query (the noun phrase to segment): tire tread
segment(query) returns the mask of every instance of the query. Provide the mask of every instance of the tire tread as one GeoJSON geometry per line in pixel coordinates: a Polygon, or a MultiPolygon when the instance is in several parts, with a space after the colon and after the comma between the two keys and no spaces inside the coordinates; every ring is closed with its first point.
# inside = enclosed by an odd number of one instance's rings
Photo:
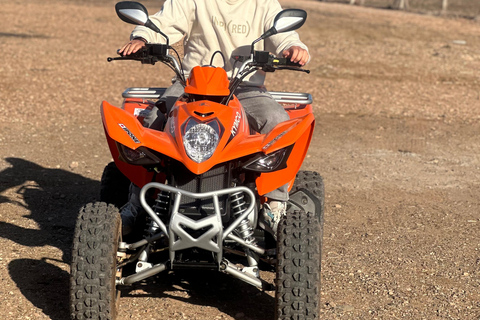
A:
{"type": "Polygon", "coordinates": [[[75,320],[86,319],[97,319],[114,320],[116,313],[116,301],[117,293],[115,285],[115,274],[114,267],[116,260],[117,241],[119,234],[119,228],[121,221],[118,210],[114,205],[101,202],[87,204],[81,209],[77,221],[74,234],[72,257],[70,285],[70,296],[71,318],[75,320]]]}
{"type": "Polygon", "coordinates": [[[315,213],[300,211],[295,211],[286,215],[282,220],[279,226],[278,235],[277,258],[277,273],[276,280],[277,284],[276,297],[276,319],[319,319],[321,255],[321,228],[315,213]]]}

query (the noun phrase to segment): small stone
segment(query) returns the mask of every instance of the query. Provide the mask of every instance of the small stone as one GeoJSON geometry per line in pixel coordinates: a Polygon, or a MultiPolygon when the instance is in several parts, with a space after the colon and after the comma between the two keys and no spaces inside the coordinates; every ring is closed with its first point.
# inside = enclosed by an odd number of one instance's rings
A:
{"type": "Polygon", "coordinates": [[[70,163],[69,168],[72,169],[77,168],[79,165],[79,163],[75,161],[74,161],[70,163]]]}
{"type": "Polygon", "coordinates": [[[349,305],[339,305],[336,309],[341,312],[351,312],[355,310],[355,308],[353,306],[349,305]]]}

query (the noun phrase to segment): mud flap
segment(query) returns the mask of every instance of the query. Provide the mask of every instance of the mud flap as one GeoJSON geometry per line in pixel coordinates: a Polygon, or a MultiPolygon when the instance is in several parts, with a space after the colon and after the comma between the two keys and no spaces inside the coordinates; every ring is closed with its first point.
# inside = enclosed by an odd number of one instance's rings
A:
{"type": "Polygon", "coordinates": [[[303,188],[289,195],[289,199],[287,207],[287,212],[290,212],[302,210],[306,212],[310,212],[315,213],[320,223],[322,220],[321,214],[322,212],[322,206],[321,202],[313,193],[306,189],[303,188]]]}

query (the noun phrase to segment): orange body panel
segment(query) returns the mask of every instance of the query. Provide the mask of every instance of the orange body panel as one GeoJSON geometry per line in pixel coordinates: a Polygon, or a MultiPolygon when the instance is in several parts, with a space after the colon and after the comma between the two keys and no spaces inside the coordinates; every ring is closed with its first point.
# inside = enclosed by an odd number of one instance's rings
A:
{"type": "Polygon", "coordinates": [[[116,145],[115,141],[107,135],[107,142],[113,158],[116,165],[119,170],[132,182],[139,187],[143,187],[147,183],[152,181],[154,173],[146,170],[141,166],[137,166],[131,165],[119,159],[119,152],[116,145]]]}
{"type": "Polygon", "coordinates": [[[191,94],[203,95],[218,96],[227,96],[230,94],[229,85],[229,81],[226,72],[223,68],[219,68],[208,66],[202,67],[198,66],[193,68],[187,81],[185,89],[185,92],[191,94]]]}
{"type": "Polygon", "coordinates": [[[269,173],[262,173],[256,180],[258,194],[263,195],[287,183],[291,183],[299,169],[306,155],[313,131],[315,121],[310,104],[302,109],[287,111],[293,119],[279,124],[269,134],[251,134],[245,113],[235,96],[227,106],[209,101],[199,101],[187,103],[178,101],[172,110],[163,132],[145,128],[132,113],[136,106],[147,107],[139,101],[128,101],[130,105],[124,110],[103,102],[101,107],[102,111],[102,118],[110,149],[118,168],[134,183],[140,187],[152,180],[153,174],[142,167],[128,164],[120,160],[115,141],[131,149],[146,147],[161,153],[184,164],[190,171],[198,175],[210,170],[215,165],[235,159],[258,153],[268,154],[294,144],[293,149],[287,162],[287,168],[269,173]],[[210,158],[200,163],[193,161],[186,153],[182,140],[186,122],[193,118],[198,122],[218,121],[221,125],[221,135],[216,150],[210,158]]]}
{"type": "MultiPolygon", "coordinates": [[[[305,116],[302,125],[306,127],[303,132],[299,130],[295,135],[294,146],[287,161],[287,167],[284,169],[269,173],[263,173],[256,179],[257,190],[260,195],[263,195],[276,189],[284,184],[289,183],[291,188],[296,175],[300,168],[306,155],[311,139],[313,133],[314,125],[313,114],[311,117],[305,116]]],[[[286,136],[284,141],[279,141],[278,149],[281,149],[280,145],[289,145],[293,141],[287,139],[290,137],[286,136]]]]}

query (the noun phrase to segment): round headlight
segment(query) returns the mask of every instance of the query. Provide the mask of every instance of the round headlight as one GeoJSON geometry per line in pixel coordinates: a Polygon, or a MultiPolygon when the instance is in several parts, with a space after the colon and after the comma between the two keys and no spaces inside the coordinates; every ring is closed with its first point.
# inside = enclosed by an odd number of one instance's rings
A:
{"type": "Polygon", "coordinates": [[[188,156],[195,162],[200,163],[210,158],[213,154],[218,144],[219,140],[219,134],[214,128],[207,124],[203,123],[198,123],[187,130],[183,138],[184,147],[188,156]]]}

